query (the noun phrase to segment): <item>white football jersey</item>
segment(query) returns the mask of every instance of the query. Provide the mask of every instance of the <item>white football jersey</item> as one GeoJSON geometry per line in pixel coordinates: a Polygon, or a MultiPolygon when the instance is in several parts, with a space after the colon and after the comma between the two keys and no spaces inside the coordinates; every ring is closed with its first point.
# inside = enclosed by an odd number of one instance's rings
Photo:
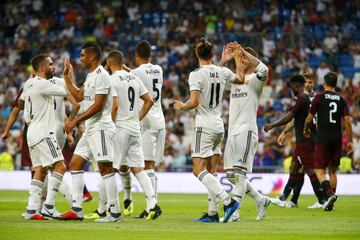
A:
{"type": "Polygon", "coordinates": [[[90,118],[85,121],[85,130],[87,134],[93,134],[94,132],[102,130],[114,132],[115,134],[115,126],[113,122],[111,117],[112,103],[112,90],[110,77],[108,73],[103,66],[99,65],[94,71],[88,74],[84,83],[84,90],[83,111],[85,112],[89,107],[95,103],[95,95],[107,95],[106,101],[104,105],[102,110],[94,115],[90,118]]]}
{"type": "Polygon", "coordinates": [[[122,70],[120,71],[116,71],[111,75],[111,79],[115,92],[114,96],[118,96],[118,102],[119,104],[116,118],[115,123],[117,127],[127,129],[132,135],[140,135],[140,129],[139,112],[141,108],[140,99],[141,96],[145,95],[148,91],[140,79],[133,74],[122,70]]]}
{"type": "MultiPolygon", "coordinates": [[[[61,96],[55,96],[54,99],[54,105],[55,115],[55,119],[58,125],[64,126],[65,112],[65,98],[61,96]]],[[[48,80],[50,81],[50,82],[62,88],[66,88],[66,84],[64,79],[62,78],[54,77],[48,80]]]]}
{"type": "MultiPolygon", "coordinates": [[[[158,129],[165,129],[165,121],[162,109],[161,101],[161,97],[163,82],[163,73],[162,68],[158,65],[154,65],[150,63],[140,65],[138,68],[131,71],[132,73],[140,79],[152,97],[154,102],[154,104],[149,111],[140,124],[147,126],[147,128],[158,129]]],[[[141,105],[143,102],[141,99],[140,101],[141,105]]]]}
{"type": "Polygon", "coordinates": [[[189,81],[190,91],[200,91],[200,101],[199,105],[196,109],[195,122],[195,127],[201,127],[211,132],[219,133],[220,132],[224,132],[224,128],[223,121],[221,117],[222,109],[222,101],[224,89],[226,84],[234,82],[236,75],[229,69],[225,67],[220,67],[215,65],[209,64],[211,65],[204,65],[189,74],[189,81]]]}
{"type": "Polygon", "coordinates": [[[232,83],[230,95],[229,118],[229,126],[228,135],[236,135],[245,131],[252,131],[256,134],[258,134],[257,121],[256,123],[257,113],[259,102],[260,96],[262,92],[265,80],[267,79],[268,69],[261,61],[255,70],[252,74],[245,75],[245,83],[241,85],[233,84],[232,83]]]}
{"type": "Polygon", "coordinates": [[[55,133],[56,125],[54,107],[54,96],[64,97],[68,95],[68,92],[65,87],[60,87],[53,84],[49,81],[43,78],[37,76],[34,78],[30,79],[25,82],[24,86],[24,90],[20,98],[25,101],[25,120],[28,122],[29,126],[27,134],[27,140],[30,147],[36,144],[45,138],[52,136],[56,139],[55,133]]]}

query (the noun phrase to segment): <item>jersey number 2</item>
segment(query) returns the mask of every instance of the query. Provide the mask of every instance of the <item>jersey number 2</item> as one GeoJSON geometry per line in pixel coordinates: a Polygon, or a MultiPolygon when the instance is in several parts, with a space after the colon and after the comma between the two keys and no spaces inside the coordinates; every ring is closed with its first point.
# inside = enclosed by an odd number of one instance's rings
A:
{"type": "Polygon", "coordinates": [[[215,88],[215,83],[211,83],[211,92],[210,99],[209,108],[214,108],[219,104],[220,92],[220,83],[216,83],[216,91],[215,88]],[[215,96],[215,104],[214,101],[214,94],[215,96]]]}
{"type": "Polygon", "coordinates": [[[329,112],[329,119],[330,123],[332,123],[336,124],[336,120],[333,119],[333,114],[337,112],[337,104],[334,102],[330,102],[329,105],[330,109],[331,108],[329,112]]]}

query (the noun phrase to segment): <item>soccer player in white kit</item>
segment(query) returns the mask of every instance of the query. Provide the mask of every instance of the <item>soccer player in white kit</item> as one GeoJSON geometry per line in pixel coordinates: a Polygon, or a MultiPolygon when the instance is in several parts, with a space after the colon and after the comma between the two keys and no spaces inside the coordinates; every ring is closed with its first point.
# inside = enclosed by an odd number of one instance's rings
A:
{"type": "MultiPolygon", "coordinates": [[[[257,56],[256,52],[250,48],[246,48],[241,50],[246,60],[245,71],[245,83],[241,85],[232,84],[230,92],[229,122],[228,137],[225,149],[224,158],[224,168],[226,171],[228,180],[234,184],[234,199],[241,205],[243,199],[246,192],[256,200],[257,204],[258,214],[255,220],[261,220],[264,218],[266,209],[271,202],[269,198],[260,194],[246,178],[247,172],[252,172],[253,162],[258,143],[258,129],[256,119],[259,100],[268,72],[266,65],[256,58],[257,56]]],[[[223,50],[222,62],[228,62],[232,57],[230,53],[240,46],[236,43],[231,43],[223,50]]],[[[239,211],[237,210],[233,216],[232,221],[239,221],[239,211]]]]}
{"type": "Polygon", "coordinates": [[[64,74],[66,85],[71,94],[78,102],[84,101],[84,112],[72,120],[68,120],[65,125],[65,129],[68,133],[78,123],[85,121],[85,132],[79,141],[69,166],[72,176],[72,192],[73,204],[72,209],[62,215],[59,220],[83,220],[82,201],[82,193],[84,185],[84,173],[83,168],[88,160],[93,159],[98,163],[99,170],[104,182],[108,203],[110,207],[111,213],[105,217],[94,220],[97,222],[117,222],[122,220],[119,203],[118,193],[113,166],[113,146],[115,131],[115,125],[111,118],[112,98],[112,90],[110,76],[100,63],[102,52],[98,44],[94,42],[88,42],[81,48],[80,59],[83,65],[89,72],[84,83],[84,87],[79,89],[72,83],[72,67],[68,59],[66,59],[64,74]]]}
{"type": "MultiPolygon", "coordinates": [[[[135,60],[138,67],[132,70],[131,72],[140,79],[153,99],[154,103],[150,110],[141,121],[142,146],[145,162],[145,170],[150,179],[157,198],[157,178],[155,172],[155,165],[161,161],[163,157],[165,142],[165,121],[161,103],[161,97],[163,81],[163,69],[158,65],[151,64],[151,44],[147,41],[140,41],[137,45],[135,51],[135,60]]],[[[120,171],[124,183],[130,182],[126,178],[130,179],[129,175],[120,171]]],[[[142,218],[146,217],[148,211],[144,210],[138,217],[142,218]]],[[[124,193],[126,191],[131,192],[127,189],[124,189],[124,193]]],[[[124,200],[124,208],[127,208],[124,200]]],[[[129,197],[131,201],[131,195],[128,193],[129,197]]]]}
{"type": "Polygon", "coordinates": [[[162,212],[160,208],[157,204],[155,193],[150,178],[144,170],[144,156],[142,150],[142,139],[140,131],[140,121],[147,115],[154,102],[148,91],[140,79],[133,74],[123,69],[124,58],[122,52],[118,51],[112,51],[107,58],[107,68],[112,72],[111,79],[115,92],[113,106],[112,116],[116,126],[114,168],[120,170],[129,168],[139,182],[145,194],[147,201],[147,205],[146,209],[147,215],[147,219],[154,219],[160,216],[162,212]],[[142,99],[143,104],[140,103],[142,99]]]}
{"type": "Polygon", "coordinates": [[[24,216],[25,219],[43,220],[44,218],[37,213],[37,208],[41,199],[41,194],[45,177],[47,172],[46,167],[50,169],[52,173],[48,180],[47,195],[41,211],[41,214],[47,217],[56,218],[55,214],[57,212],[54,206],[56,196],[63,178],[66,169],[63,156],[60,148],[57,142],[54,129],[56,129],[55,122],[55,115],[53,107],[54,96],[59,96],[66,97],[68,93],[66,89],[54,85],[47,80],[54,76],[55,69],[53,61],[46,55],[38,55],[32,59],[32,65],[36,76],[26,81],[23,92],[20,98],[22,104],[25,103],[25,107],[24,111],[25,121],[29,126],[27,134],[27,138],[33,169],[35,173],[30,186],[30,195],[28,201],[27,211],[24,216]]]}
{"type": "Polygon", "coordinates": [[[199,219],[193,221],[202,222],[219,222],[217,198],[220,198],[224,205],[225,216],[224,217],[224,222],[228,221],[230,217],[240,204],[230,197],[221,186],[219,180],[212,174],[216,172],[216,167],[221,151],[221,144],[224,134],[224,127],[221,115],[223,91],[227,83],[242,83],[244,75],[240,55],[235,56],[237,75],[227,68],[217,66],[210,63],[213,56],[213,47],[209,42],[202,38],[196,46],[195,52],[198,59],[200,67],[196,70],[190,73],[189,79],[190,91],[190,98],[186,103],[176,100],[174,102],[174,109],[179,110],[185,110],[196,109],[195,122],[195,134],[191,146],[192,150],[193,172],[208,190],[209,198],[209,208],[207,213],[199,219]]]}

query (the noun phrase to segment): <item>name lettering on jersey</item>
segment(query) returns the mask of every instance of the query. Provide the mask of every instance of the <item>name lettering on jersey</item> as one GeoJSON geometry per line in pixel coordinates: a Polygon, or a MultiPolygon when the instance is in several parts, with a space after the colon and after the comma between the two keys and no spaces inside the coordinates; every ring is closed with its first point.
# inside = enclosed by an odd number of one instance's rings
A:
{"type": "Polygon", "coordinates": [[[339,95],[325,94],[325,98],[327,99],[340,101],[340,96],[339,95]]]}
{"type": "Polygon", "coordinates": [[[148,70],[145,70],[146,74],[160,74],[160,71],[157,69],[152,69],[148,70]]]}
{"type": "Polygon", "coordinates": [[[247,97],[248,93],[246,92],[241,92],[241,89],[237,88],[236,87],[235,91],[236,92],[231,94],[231,98],[236,98],[247,97]]]}
{"type": "Polygon", "coordinates": [[[122,81],[127,81],[128,82],[135,79],[136,77],[132,75],[127,75],[125,76],[119,76],[119,79],[122,81]]]}
{"type": "Polygon", "coordinates": [[[101,69],[100,68],[95,72],[98,74],[102,73],[101,72],[101,69]]]}
{"type": "Polygon", "coordinates": [[[218,72],[210,72],[210,77],[213,78],[218,78],[218,72]]]}
{"type": "Polygon", "coordinates": [[[49,79],[49,80],[52,84],[56,84],[56,80],[54,79],[49,79]]]}

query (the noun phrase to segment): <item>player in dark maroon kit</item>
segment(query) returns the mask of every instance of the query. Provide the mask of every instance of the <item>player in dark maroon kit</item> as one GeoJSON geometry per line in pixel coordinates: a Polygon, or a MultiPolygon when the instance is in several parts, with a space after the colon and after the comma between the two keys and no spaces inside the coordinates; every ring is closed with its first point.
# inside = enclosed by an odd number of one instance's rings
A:
{"type": "Polygon", "coordinates": [[[317,114],[317,134],[314,155],[315,162],[314,163],[315,172],[326,194],[327,200],[325,204],[325,211],[331,211],[337,198],[334,191],[336,188],[336,172],[340,162],[342,147],[342,119],[348,137],[347,152],[349,154],[353,152],[352,137],[352,129],[347,102],[339,93],[335,92],[335,88],[337,84],[337,74],[330,72],[324,76],[324,92],[315,96],[304,126],[304,135],[309,138],[313,132],[311,128],[314,115],[317,114]],[[330,181],[326,179],[326,168],[328,168],[330,181]],[[333,183],[331,187],[331,181],[333,183]]]}
{"type": "MultiPolygon", "coordinates": [[[[293,189],[299,185],[303,185],[303,177],[302,173],[299,173],[299,169],[303,166],[305,171],[309,177],[314,191],[320,203],[326,202],[325,201],[320,191],[320,185],[313,168],[313,157],[312,153],[314,149],[315,137],[314,131],[307,139],[303,134],[304,124],[310,108],[311,102],[309,95],[304,92],[305,78],[301,75],[296,75],[290,78],[290,82],[291,88],[295,96],[290,107],[283,117],[273,123],[266,124],[264,129],[266,132],[274,128],[285,125],[293,119],[294,119],[295,134],[296,140],[296,145],[292,155],[292,160],[290,170],[290,176],[282,195],[279,199],[279,202],[274,202],[275,205],[283,206],[285,201],[293,189]]],[[[296,207],[301,188],[299,187],[297,192],[295,192],[291,201],[292,207],[296,207]]]]}
{"type": "MultiPolygon", "coordinates": [[[[19,106],[18,101],[22,93],[22,89],[21,89],[18,94],[12,105],[13,108],[8,120],[6,124],[4,132],[1,137],[2,141],[6,141],[8,139],[10,132],[10,130],[13,125],[17,119],[19,114],[21,110],[19,106]]],[[[32,165],[31,161],[26,137],[27,130],[27,126],[25,123],[22,135],[22,139],[21,160],[21,167],[26,169],[26,167],[30,169],[32,165]]],[[[32,174],[33,176],[33,171],[32,174]]]]}

